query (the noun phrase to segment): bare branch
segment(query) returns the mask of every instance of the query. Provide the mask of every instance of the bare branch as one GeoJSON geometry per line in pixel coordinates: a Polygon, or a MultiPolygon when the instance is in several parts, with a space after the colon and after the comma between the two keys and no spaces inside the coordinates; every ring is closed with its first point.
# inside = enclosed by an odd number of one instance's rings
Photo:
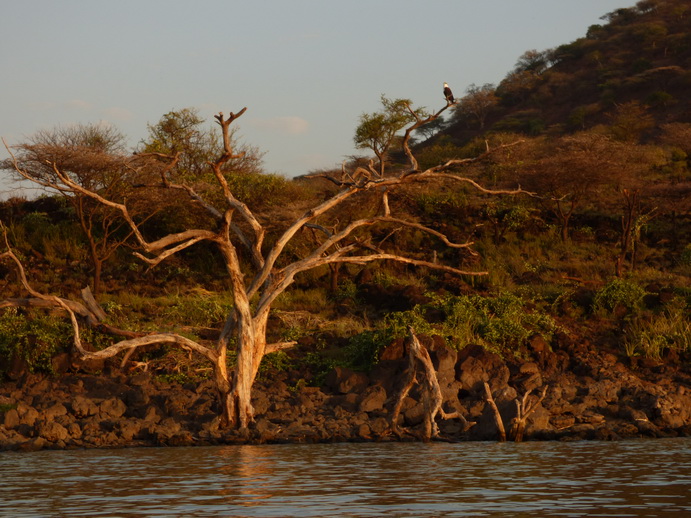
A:
{"type": "Polygon", "coordinates": [[[410,165],[410,169],[414,171],[418,170],[419,165],[417,160],[414,156],[410,147],[410,141],[413,131],[435,120],[452,105],[448,104],[434,114],[428,116],[427,118],[423,119],[411,108],[409,104],[405,104],[412,115],[415,117],[416,121],[407,128],[404,135],[402,144],[404,152],[408,158],[410,165]]]}

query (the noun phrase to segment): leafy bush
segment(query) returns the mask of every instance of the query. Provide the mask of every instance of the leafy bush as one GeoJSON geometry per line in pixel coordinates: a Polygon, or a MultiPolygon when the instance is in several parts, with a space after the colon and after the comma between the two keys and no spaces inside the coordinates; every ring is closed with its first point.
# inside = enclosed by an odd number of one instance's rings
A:
{"type": "Polygon", "coordinates": [[[377,330],[375,331],[367,331],[351,337],[343,352],[343,357],[340,364],[355,370],[366,371],[370,370],[378,361],[380,352],[395,338],[389,330],[377,330]]]}
{"type": "Polygon", "coordinates": [[[611,313],[620,308],[624,308],[631,312],[640,309],[645,292],[641,287],[630,281],[618,278],[615,278],[597,292],[594,298],[593,307],[596,311],[603,311],[611,313]]]}
{"type": "Polygon", "coordinates": [[[660,360],[665,349],[671,349],[686,352],[691,352],[691,322],[688,318],[688,309],[682,300],[678,299],[659,314],[648,317],[639,317],[633,320],[626,329],[624,344],[624,348],[628,356],[642,356],[660,360]]]}
{"type": "Polygon", "coordinates": [[[419,305],[408,311],[390,313],[385,318],[379,329],[359,334],[352,337],[347,348],[348,366],[355,368],[370,368],[378,359],[379,353],[395,339],[406,337],[410,325],[418,334],[443,336],[452,347],[460,349],[470,343],[477,343],[503,354],[508,352],[513,354],[532,335],[539,332],[548,340],[559,328],[555,321],[548,315],[535,311],[527,311],[521,297],[508,293],[502,293],[495,297],[471,296],[461,296],[435,297],[432,303],[419,305]]]}
{"type": "Polygon", "coordinates": [[[267,354],[262,358],[258,372],[258,376],[261,378],[275,371],[285,371],[293,367],[294,367],[294,362],[290,356],[284,351],[277,351],[267,354]]]}
{"type": "MultiPolygon", "coordinates": [[[[66,320],[45,314],[25,315],[16,308],[7,308],[0,315],[0,375],[9,366],[12,359],[16,358],[24,360],[28,365],[30,372],[40,372],[53,373],[52,359],[55,355],[70,349],[73,341],[73,332],[71,324],[66,320]]],[[[107,340],[106,336],[86,328],[81,328],[82,341],[98,348],[105,346],[107,340]]]]}
{"type": "Polygon", "coordinates": [[[19,358],[25,360],[31,372],[52,372],[52,366],[51,361],[54,355],[61,351],[71,343],[72,329],[70,323],[45,315],[37,315],[33,318],[28,318],[23,315],[15,308],[8,308],[0,316],[0,367],[9,365],[12,358],[19,358]]]}
{"type": "Polygon", "coordinates": [[[446,319],[442,327],[444,334],[449,337],[460,347],[472,342],[480,343],[502,351],[519,347],[534,333],[540,333],[548,338],[559,328],[553,319],[544,313],[527,311],[521,297],[508,293],[502,293],[495,297],[469,296],[454,297],[448,300],[445,306],[446,319]]]}
{"type": "Polygon", "coordinates": [[[203,327],[210,327],[215,326],[224,321],[232,309],[231,298],[222,293],[211,293],[200,288],[192,292],[181,295],[176,295],[165,307],[162,313],[163,317],[172,321],[177,325],[193,325],[203,327]]]}

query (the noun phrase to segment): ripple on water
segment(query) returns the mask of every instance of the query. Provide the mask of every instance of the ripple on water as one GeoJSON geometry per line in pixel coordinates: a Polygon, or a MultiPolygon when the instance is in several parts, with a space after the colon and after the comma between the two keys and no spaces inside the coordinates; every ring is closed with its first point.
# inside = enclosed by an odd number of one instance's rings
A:
{"type": "Polygon", "coordinates": [[[691,439],[645,441],[560,443],[362,444],[241,446],[167,449],[97,450],[0,454],[0,516],[326,516],[531,516],[562,517],[599,516],[678,516],[691,513],[691,439]]]}

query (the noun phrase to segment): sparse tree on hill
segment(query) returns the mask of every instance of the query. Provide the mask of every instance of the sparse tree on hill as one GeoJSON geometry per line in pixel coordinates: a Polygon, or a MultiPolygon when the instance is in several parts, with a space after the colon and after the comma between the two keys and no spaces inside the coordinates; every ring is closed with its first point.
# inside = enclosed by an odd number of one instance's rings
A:
{"type": "Polygon", "coordinates": [[[495,85],[488,83],[481,86],[477,86],[472,83],[466,90],[466,94],[461,100],[456,110],[458,115],[476,120],[481,130],[484,129],[486,119],[493,108],[497,106],[499,99],[495,94],[495,85]]]}
{"type": "MultiPolygon", "coordinates": [[[[354,138],[355,144],[358,149],[371,149],[378,159],[378,167],[376,174],[383,177],[389,152],[396,139],[399,132],[415,119],[415,113],[411,113],[409,108],[412,103],[407,99],[399,99],[391,100],[382,95],[381,100],[383,107],[382,111],[369,114],[362,114],[354,138]]],[[[419,115],[424,115],[424,110],[418,110],[419,115]]]]}
{"type": "Polygon", "coordinates": [[[15,161],[5,160],[0,166],[19,179],[27,179],[51,191],[64,195],[74,209],[80,225],[86,239],[93,268],[93,293],[100,292],[103,265],[126,241],[130,235],[127,227],[116,211],[67,186],[60,177],[65,176],[72,182],[89,191],[98,192],[103,196],[115,200],[122,200],[131,190],[129,179],[133,171],[128,167],[125,149],[125,136],[112,126],[97,124],[89,124],[63,127],[39,131],[25,142],[14,147],[15,161]]]}

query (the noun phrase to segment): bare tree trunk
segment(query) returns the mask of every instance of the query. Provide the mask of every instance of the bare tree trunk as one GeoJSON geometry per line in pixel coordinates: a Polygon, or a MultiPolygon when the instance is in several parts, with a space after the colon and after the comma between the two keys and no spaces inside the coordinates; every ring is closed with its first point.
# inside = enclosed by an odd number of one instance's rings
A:
{"type": "Polygon", "coordinates": [[[502,418],[493,397],[489,384],[486,381],[484,384],[485,393],[487,402],[490,406],[493,412],[494,419],[498,434],[498,438],[499,442],[506,442],[506,434],[502,418]]]}
{"type": "MultiPolygon", "coordinates": [[[[443,399],[436,372],[428,352],[419,341],[411,326],[406,342],[408,353],[408,367],[405,374],[405,382],[399,394],[391,416],[390,426],[393,432],[398,436],[402,435],[397,423],[403,401],[416,382],[420,383],[418,376],[422,378],[423,391],[421,395],[424,412],[424,423],[423,432],[420,438],[426,441],[439,436],[439,430],[435,420],[438,414],[443,420],[457,418],[461,420],[466,430],[475,424],[467,421],[459,412],[447,413],[442,409],[443,399]]],[[[408,430],[404,430],[412,435],[417,435],[408,430]]]]}

